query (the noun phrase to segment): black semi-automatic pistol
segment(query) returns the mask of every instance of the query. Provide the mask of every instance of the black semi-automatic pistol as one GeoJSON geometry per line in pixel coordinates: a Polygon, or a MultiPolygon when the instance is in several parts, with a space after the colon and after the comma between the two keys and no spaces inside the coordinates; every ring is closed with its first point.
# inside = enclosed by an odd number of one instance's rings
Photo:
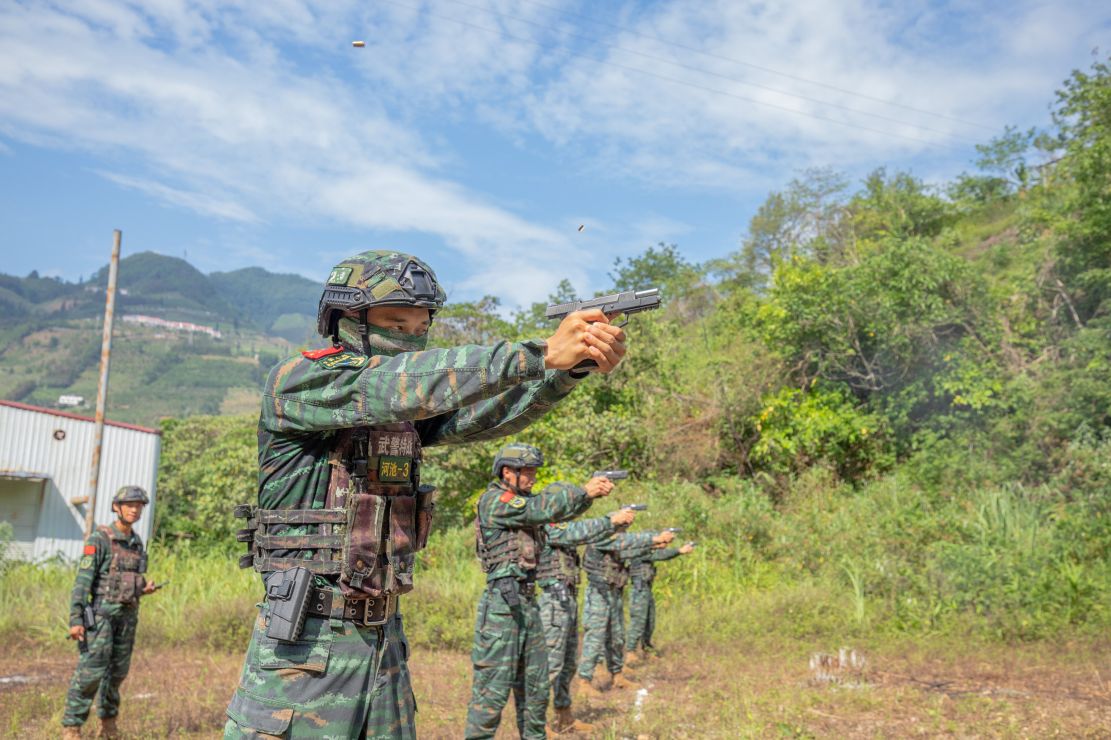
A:
{"type": "Polygon", "coordinates": [[[635,504],[627,504],[621,507],[621,508],[639,512],[642,511],[646,511],[649,505],[645,504],[633,503],[635,504]]]}
{"type": "Polygon", "coordinates": [[[599,478],[603,477],[612,481],[626,479],[630,476],[627,470],[597,470],[592,475],[593,478],[599,478]]]}
{"type": "MultiPolygon", "coordinates": [[[[626,320],[616,326],[623,326],[628,323],[628,317],[636,313],[660,308],[659,288],[649,288],[641,290],[616,293],[585,300],[547,306],[545,315],[547,319],[561,320],[572,312],[593,309],[598,309],[610,316],[625,314],[626,320]]],[[[591,370],[597,367],[595,360],[585,360],[574,366],[573,370],[591,370]]]]}

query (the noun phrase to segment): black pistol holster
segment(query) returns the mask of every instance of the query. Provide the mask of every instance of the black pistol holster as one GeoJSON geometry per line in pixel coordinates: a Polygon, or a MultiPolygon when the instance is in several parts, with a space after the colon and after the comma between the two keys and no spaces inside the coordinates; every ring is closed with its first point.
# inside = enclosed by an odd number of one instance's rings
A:
{"type": "Polygon", "coordinates": [[[313,576],[307,568],[296,567],[286,570],[272,572],[265,577],[266,593],[269,604],[269,619],[266,633],[268,637],[285,642],[294,642],[300,636],[306,615],[312,590],[313,576]]]}

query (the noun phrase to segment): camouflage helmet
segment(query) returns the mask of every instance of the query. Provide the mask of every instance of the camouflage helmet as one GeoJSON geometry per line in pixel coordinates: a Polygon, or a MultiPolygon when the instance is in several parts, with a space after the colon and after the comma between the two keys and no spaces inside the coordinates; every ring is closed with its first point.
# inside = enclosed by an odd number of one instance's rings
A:
{"type": "Polygon", "coordinates": [[[115,494],[112,499],[112,505],[124,503],[140,502],[144,504],[150,504],[149,498],[143,488],[135,485],[127,485],[120,488],[115,494]]]}
{"type": "Polygon", "coordinates": [[[495,478],[501,478],[501,467],[506,466],[516,469],[524,467],[542,467],[544,463],[543,454],[536,446],[518,443],[511,443],[502,447],[495,456],[493,464],[493,474],[495,478]]]}
{"type": "Polygon", "coordinates": [[[329,337],[336,335],[338,318],[346,311],[357,311],[376,306],[408,306],[428,308],[431,314],[444,305],[447,295],[437,281],[434,273],[426,263],[411,255],[389,250],[365,251],[344,260],[333,268],[326,282],[318,309],[318,331],[322,336],[329,337]]]}

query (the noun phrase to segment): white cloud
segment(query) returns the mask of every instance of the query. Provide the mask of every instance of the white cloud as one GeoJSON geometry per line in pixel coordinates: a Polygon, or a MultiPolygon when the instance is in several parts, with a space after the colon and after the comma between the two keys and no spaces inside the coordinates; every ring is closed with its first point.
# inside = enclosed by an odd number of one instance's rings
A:
{"type": "MultiPolygon", "coordinates": [[[[308,11],[302,3],[262,4],[228,9],[215,2],[170,1],[118,4],[87,0],[68,4],[65,11],[47,7],[8,6],[0,15],[0,128],[13,138],[44,146],[89,151],[114,161],[99,172],[112,182],[203,215],[245,223],[290,219],[371,229],[431,234],[472,260],[501,259],[527,249],[549,267],[568,255],[566,240],[548,228],[537,226],[434,172],[455,154],[435,151],[404,120],[396,120],[374,88],[342,79],[342,61],[367,59],[348,45],[353,35],[336,13],[330,19],[308,11]],[[297,41],[326,39],[335,51],[322,65],[309,68],[297,41]]],[[[472,80],[483,81],[518,63],[489,46],[461,43],[435,24],[414,48],[424,63],[404,72],[431,94],[448,91],[463,94],[472,80]],[[434,83],[428,78],[437,60],[459,71],[434,83]],[[490,59],[483,69],[467,70],[470,60],[490,59]]],[[[523,301],[531,287],[509,291],[523,301]]]]}
{"type": "MultiPolygon", "coordinates": [[[[1107,32],[1109,10],[1077,0],[1045,5],[1029,0],[1008,4],[805,0],[772,4],[750,0],[679,0],[622,6],[554,0],[393,0],[316,3],[303,0],[64,0],[52,3],[0,3],[0,134],[35,145],[91,154],[109,181],[238,228],[273,224],[426,235],[470,261],[459,289],[468,295],[497,291],[524,305],[545,294],[565,275],[584,291],[599,287],[611,258],[690,233],[696,226],[653,208],[624,207],[629,224],[547,213],[538,224],[511,185],[494,194],[467,187],[482,165],[459,130],[473,128],[548,157],[569,174],[659,191],[728,193],[731,198],[759,197],[808,165],[857,166],[929,156],[933,172],[945,172],[953,151],[863,130],[860,125],[925,140],[954,135],[983,142],[992,132],[756,70],[732,58],[910,106],[998,127],[1042,114],[1053,90],[1078,55],[1107,32]],[[775,92],[772,87],[906,121],[902,126],[775,92]],[[619,22],[626,30],[565,15],[560,7],[619,22]],[[851,123],[856,127],[800,116],[784,108],[851,123]]],[[[237,241],[242,254],[266,251],[249,235],[237,241]]]]}
{"type": "MultiPolygon", "coordinates": [[[[1043,112],[1053,89],[1076,60],[1076,39],[1095,39],[1104,34],[1111,12],[1076,3],[1047,6],[1032,2],[990,7],[929,3],[890,4],[867,0],[833,3],[823,0],[773,4],[720,0],[700,3],[672,2],[650,7],[590,52],[605,63],[582,58],[568,60],[553,83],[538,87],[518,113],[552,142],[580,156],[596,173],[732,190],[756,181],[762,189],[771,170],[781,179],[785,173],[817,163],[849,167],[865,159],[874,163],[922,154],[951,161],[955,147],[925,144],[967,144],[985,141],[1004,125],[1043,112]],[[932,116],[757,70],[725,60],[737,59],[943,116],[932,116]],[[900,124],[751,86],[760,85],[906,122],[900,124]],[[651,40],[652,36],[706,52],[702,55],[651,40]],[[985,123],[989,129],[968,126],[951,118],[985,123]],[[786,108],[831,120],[819,120],[781,110],[786,108]],[[864,129],[879,129],[895,135],[885,136],[864,129]]],[[[601,15],[606,11],[593,5],[586,13],[601,15]]]]}

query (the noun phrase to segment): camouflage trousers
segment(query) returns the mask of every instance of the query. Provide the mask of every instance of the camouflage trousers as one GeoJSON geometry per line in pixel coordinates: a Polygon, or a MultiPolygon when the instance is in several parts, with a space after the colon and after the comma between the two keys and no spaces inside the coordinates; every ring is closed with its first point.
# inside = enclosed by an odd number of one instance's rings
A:
{"type": "Polygon", "coordinates": [[[127,607],[117,604],[109,604],[97,615],[95,623],[96,629],[86,635],[88,651],[81,654],[67,694],[62,722],[63,726],[82,726],[87,719],[94,697],[99,693],[98,716],[102,718],[116,717],[119,712],[120,698],[120,686],[128,674],[138,620],[138,606],[127,607]]]}
{"type": "Polygon", "coordinates": [[[609,672],[613,674],[621,672],[624,664],[624,620],[623,589],[597,585],[588,580],[583,617],[583,646],[577,669],[578,675],[587,680],[592,680],[595,666],[604,660],[609,672]]]}
{"type": "Polygon", "coordinates": [[[465,738],[493,738],[500,722],[501,712],[513,691],[518,731],[521,738],[546,738],[545,723],[549,691],[547,656],[541,619],[536,600],[521,595],[519,605],[510,606],[501,592],[489,585],[481,597],[477,611],[472,658],[474,678],[465,731],[465,738]]]}
{"type": "Polygon", "coordinates": [[[578,609],[576,590],[563,591],[543,590],[539,598],[539,608],[546,642],[549,680],[553,696],[553,707],[562,708],[571,706],[570,684],[575,672],[575,665],[578,649],[578,609]],[[561,592],[565,598],[560,597],[561,592]]]}
{"type": "Polygon", "coordinates": [[[224,738],[383,738],[415,738],[414,718],[416,706],[407,665],[409,650],[399,613],[381,627],[356,626],[352,621],[306,618],[302,634],[296,642],[282,642],[266,637],[267,604],[262,605],[251,637],[239,685],[227,709],[228,720],[224,729],[224,738]]]}
{"type": "Polygon", "coordinates": [[[652,582],[634,580],[630,595],[629,614],[629,623],[625,645],[626,651],[632,651],[641,646],[647,649],[652,647],[651,641],[655,625],[655,602],[652,587],[652,582]]]}

